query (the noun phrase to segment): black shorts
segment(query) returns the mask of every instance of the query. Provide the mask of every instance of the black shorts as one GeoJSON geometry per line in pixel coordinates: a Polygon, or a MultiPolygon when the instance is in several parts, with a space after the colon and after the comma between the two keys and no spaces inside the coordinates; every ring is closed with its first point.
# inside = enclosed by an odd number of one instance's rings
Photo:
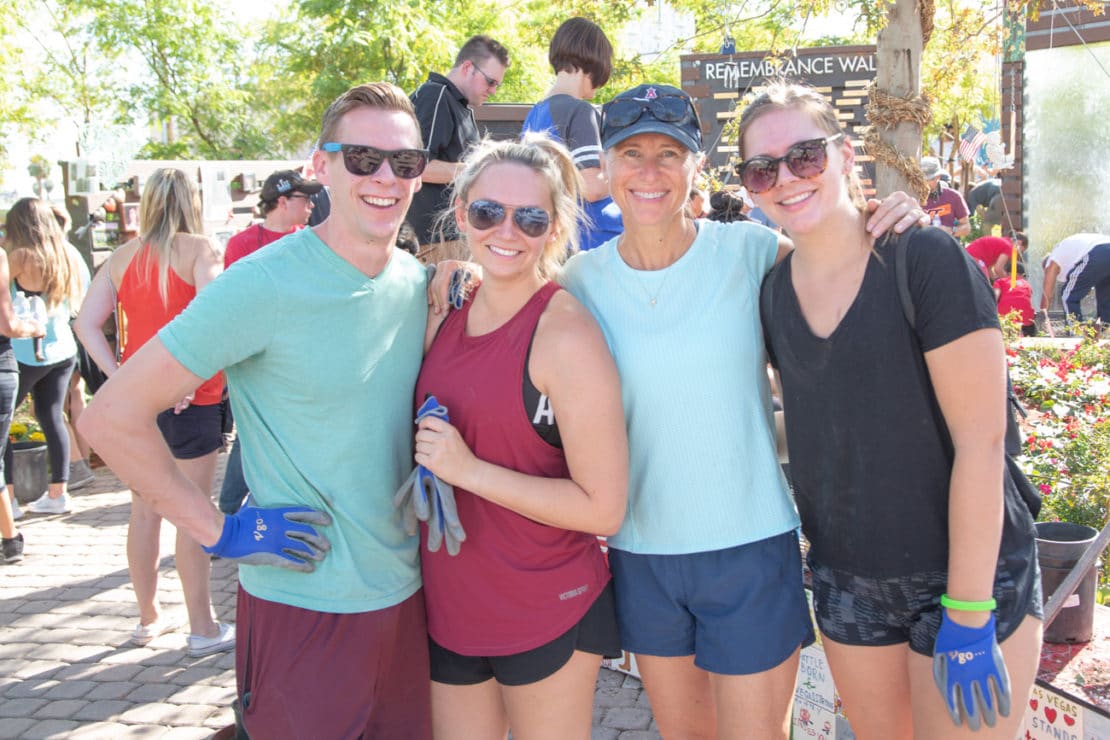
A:
{"type": "Polygon", "coordinates": [[[221,403],[206,405],[190,405],[180,414],[175,414],[172,408],[160,413],[157,418],[157,424],[174,457],[178,459],[192,459],[201,457],[221,448],[223,444],[221,403]]]}
{"type": "MultiPolygon", "coordinates": [[[[809,557],[815,617],[822,634],[840,644],[863,646],[882,646],[908,642],[913,652],[932,657],[942,615],[940,597],[946,590],[947,573],[943,571],[926,571],[900,577],[884,578],[864,577],[818,565],[809,557]]],[[[992,594],[998,604],[995,613],[997,638],[1000,643],[1010,636],[1027,616],[1043,619],[1042,589],[1035,544],[1031,542],[1028,547],[999,559],[992,594]]]]}
{"type": "Polygon", "coordinates": [[[487,657],[467,656],[448,650],[429,638],[432,681],[453,685],[473,685],[495,678],[500,685],[519,686],[538,682],[554,674],[568,662],[575,650],[617,659],[622,654],[616,620],[613,585],[610,581],[580,621],[564,634],[552,641],[534,649],[512,655],[487,657]]]}

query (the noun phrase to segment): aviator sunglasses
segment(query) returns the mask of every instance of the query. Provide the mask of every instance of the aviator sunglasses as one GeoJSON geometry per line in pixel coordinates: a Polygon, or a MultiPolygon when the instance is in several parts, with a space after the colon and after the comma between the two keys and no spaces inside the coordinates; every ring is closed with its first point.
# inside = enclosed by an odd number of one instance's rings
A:
{"type": "Polygon", "coordinates": [[[802,179],[812,179],[823,173],[828,165],[827,145],[841,138],[844,133],[838,133],[831,136],[798,142],[789,147],[783,156],[776,158],[762,155],[743,161],[737,168],[737,172],[743,185],[751,193],[757,194],[765,192],[774,187],[778,179],[779,165],[784,162],[791,173],[802,179]]]}
{"type": "Polygon", "coordinates": [[[495,201],[483,199],[471,202],[467,208],[467,217],[469,222],[478,229],[483,230],[489,229],[499,225],[506,219],[507,212],[511,211],[513,223],[526,235],[530,237],[538,237],[542,235],[548,230],[551,220],[550,215],[540,207],[536,206],[509,207],[495,201]]]}
{"type": "Polygon", "coordinates": [[[656,120],[669,123],[677,123],[686,119],[689,113],[694,111],[688,98],[676,95],[662,95],[648,100],[642,100],[631,98],[619,98],[611,101],[603,107],[603,128],[613,127],[624,128],[634,123],[642,117],[645,112],[649,112],[656,120]]]}
{"type": "Polygon", "coordinates": [[[385,150],[366,145],[342,144],[335,142],[327,142],[320,147],[325,152],[342,152],[345,167],[350,174],[358,176],[369,176],[377,172],[383,162],[388,159],[393,175],[403,179],[413,179],[420,176],[428,163],[429,153],[422,149],[409,149],[385,150]]]}

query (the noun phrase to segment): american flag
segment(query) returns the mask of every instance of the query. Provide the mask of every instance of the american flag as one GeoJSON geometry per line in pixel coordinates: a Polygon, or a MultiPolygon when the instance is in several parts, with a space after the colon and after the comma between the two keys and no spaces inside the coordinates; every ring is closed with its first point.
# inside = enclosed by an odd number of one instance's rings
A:
{"type": "Polygon", "coordinates": [[[976,127],[969,124],[960,141],[958,149],[962,159],[967,162],[972,162],[980,149],[986,140],[986,135],[976,127]]]}

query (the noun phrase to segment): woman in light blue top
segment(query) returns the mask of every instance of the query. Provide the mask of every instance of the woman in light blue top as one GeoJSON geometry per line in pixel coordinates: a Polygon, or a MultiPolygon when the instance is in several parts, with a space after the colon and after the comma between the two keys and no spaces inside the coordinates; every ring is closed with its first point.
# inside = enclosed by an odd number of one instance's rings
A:
{"type": "MultiPolygon", "coordinates": [[[[798,517],[778,463],[757,297],[763,276],[791,248],[788,239],[750,222],[729,224],[689,219],[684,206],[703,160],[700,120],[688,95],[670,86],[645,84],[616,96],[603,110],[602,139],[611,194],[624,215],[625,233],[592,251],[577,255],[566,264],[563,283],[598,319],[620,371],[631,464],[628,512],[622,529],[609,542],[622,644],[635,655],[661,735],[668,737],[785,737],[800,648],[814,639],[802,583],[802,568],[796,532],[798,517]]],[[[877,212],[870,225],[878,233],[896,224],[905,229],[923,215],[904,194],[895,194],[877,212]]]]}
{"type": "MultiPolygon", "coordinates": [[[[88,280],[83,280],[79,260],[67,246],[65,237],[49,204],[39,198],[26,198],[17,202],[7,214],[6,225],[12,296],[38,297],[46,306],[46,336],[34,339],[13,339],[12,344],[20,374],[16,405],[30,392],[35,412],[46,439],[51,472],[49,489],[42,497],[27,506],[34,513],[60,514],[69,511],[68,485],[70,442],[63,415],[63,406],[76,361],[77,346],[69,322],[79,308],[88,280]]],[[[12,454],[10,445],[5,452],[5,469],[11,470],[12,454]]]]}

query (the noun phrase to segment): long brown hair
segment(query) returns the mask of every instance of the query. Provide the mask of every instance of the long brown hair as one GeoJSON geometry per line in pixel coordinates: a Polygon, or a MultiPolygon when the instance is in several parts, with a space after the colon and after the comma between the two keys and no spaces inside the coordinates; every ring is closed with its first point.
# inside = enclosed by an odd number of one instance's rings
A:
{"type": "MultiPolygon", "coordinates": [[[[791,109],[801,110],[810,116],[817,126],[830,135],[841,134],[850,141],[849,133],[843,129],[837,117],[835,109],[822,94],[812,87],[796,83],[790,83],[783,80],[773,80],[743,109],[739,123],[738,150],[742,160],[746,157],[744,149],[744,135],[753,122],[764,114],[774,110],[791,109]]],[[[847,176],[848,191],[854,205],[861,210],[865,207],[862,186],[856,173],[852,171],[847,176]]]]}
{"type": "Polygon", "coordinates": [[[50,205],[41,199],[29,197],[17,201],[8,213],[5,220],[6,246],[9,252],[26,251],[19,258],[29,260],[41,274],[43,285],[42,293],[47,306],[50,310],[68,300],[71,312],[76,312],[80,306],[82,295],[79,268],[66,245],[65,236],[50,205]]]}

